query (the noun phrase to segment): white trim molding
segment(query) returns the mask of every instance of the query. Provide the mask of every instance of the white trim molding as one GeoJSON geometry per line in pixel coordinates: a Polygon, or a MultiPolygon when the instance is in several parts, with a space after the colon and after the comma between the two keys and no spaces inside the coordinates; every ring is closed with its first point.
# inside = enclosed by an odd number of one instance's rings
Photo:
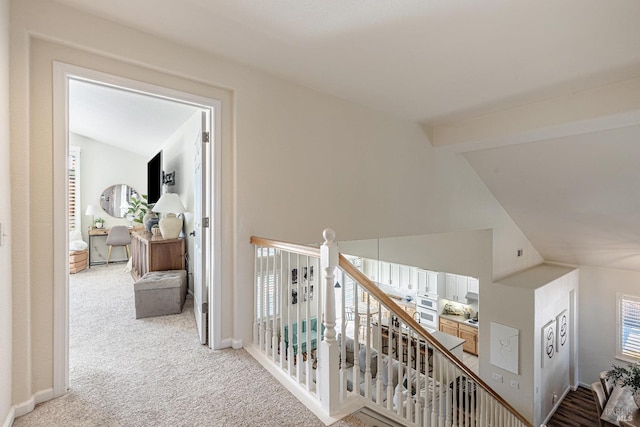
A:
{"type": "Polygon", "coordinates": [[[53,388],[48,388],[50,389],[43,390],[36,393],[28,400],[19,404],[14,405],[12,409],[14,413],[14,419],[32,412],[37,404],[45,402],[54,398],[54,392],[53,388]]]}
{"type": "Polygon", "coordinates": [[[54,268],[54,320],[53,388],[50,398],[61,396],[68,391],[69,381],[69,339],[68,318],[69,314],[68,263],[68,215],[66,207],[68,192],[67,164],[68,154],[68,130],[69,126],[68,97],[69,79],[76,79],[150,95],[159,98],[190,104],[205,109],[210,109],[213,114],[214,134],[212,151],[213,159],[213,193],[211,199],[214,205],[213,226],[214,233],[211,250],[206,252],[213,254],[213,268],[214,274],[209,285],[209,300],[210,348],[217,349],[230,346],[231,342],[222,339],[222,274],[222,233],[221,220],[223,211],[221,190],[222,171],[222,136],[221,129],[222,104],[220,100],[201,96],[69,64],[54,61],[53,106],[53,144],[54,174],[53,181],[54,203],[54,264],[60,268],[54,268]]]}

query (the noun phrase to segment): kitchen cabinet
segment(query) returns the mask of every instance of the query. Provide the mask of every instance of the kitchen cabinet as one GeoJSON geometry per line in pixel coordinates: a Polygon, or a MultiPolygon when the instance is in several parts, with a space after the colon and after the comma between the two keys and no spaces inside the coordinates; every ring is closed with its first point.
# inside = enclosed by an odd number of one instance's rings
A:
{"type": "Polygon", "coordinates": [[[449,273],[445,273],[445,298],[452,301],[463,303],[467,303],[465,296],[468,292],[468,288],[467,277],[449,273]]]}
{"type": "Polygon", "coordinates": [[[388,262],[380,261],[378,262],[379,270],[379,275],[378,282],[384,284],[389,284],[390,282],[390,263],[388,262]]]}
{"type": "Polygon", "coordinates": [[[472,293],[479,294],[479,279],[474,278],[469,276],[468,281],[468,292],[472,293]]]}
{"type": "Polygon", "coordinates": [[[400,265],[392,263],[391,263],[389,267],[390,273],[390,277],[389,284],[393,286],[399,287],[403,287],[402,286],[400,275],[400,265]]]}
{"type": "Polygon", "coordinates": [[[405,288],[403,289],[411,290],[415,289],[415,281],[412,274],[412,267],[404,265],[399,265],[399,279],[400,287],[405,288]]]}
{"type": "Polygon", "coordinates": [[[474,327],[441,317],[439,320],[440,324],[440,331],[465,340],[463,346],[463,350],[474,355],[478,355],[478,329],[474,327]]]}
{"type": "Polygon", "coordinates": [[[463,324],[459,324],[458,337],[465,340],[465,342],[463,345],[463,351],[476,355],[478,354],[478,329],[474,327],[465,325],[463,324]]]}
{"type": "Polygon", "coordinates": [[[458,336],[458,322],[452,321],[446,319],[440,318],[440,331],[449,334],[449,335],[458,336]]]}
{"type": "Polygon", "coordinates": [[[420,293],[438,294],[437,282],[438,284],[438,273],[436,272],[421,269],[417,269],[417,288],[420,293]]]}

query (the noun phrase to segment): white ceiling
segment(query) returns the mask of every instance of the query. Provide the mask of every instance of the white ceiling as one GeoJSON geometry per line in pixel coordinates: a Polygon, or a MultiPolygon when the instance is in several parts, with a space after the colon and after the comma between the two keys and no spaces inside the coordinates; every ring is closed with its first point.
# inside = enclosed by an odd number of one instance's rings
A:
{"type": "MultiPolygon", "coordinates": [[[[506,109],[563,96],[640,76],[640,2],[636,0],[400,0],[233,0],[112,0],[103,3],[92,0],[55,0],[117,22],[258,68],[273,75],[432,127],[454,124],[506,109]]],[[[640,205],[636,202],[640,179],[632,160],[638,159],[638,127],[630,127],[526,144],[503,141],[501,146],[481,151],[464,151],[472,166],[546,260],[561,262],[640,269],[640,205]]]]}
{"type": "Polygon", "coordinates": [[[148,157],[154,155],[162,144],[166,141],[191,117],[199,110],[197,107],[152,96],[85,81],[71,79],[69,85],[69,130],[74,133],[148,157]]]}

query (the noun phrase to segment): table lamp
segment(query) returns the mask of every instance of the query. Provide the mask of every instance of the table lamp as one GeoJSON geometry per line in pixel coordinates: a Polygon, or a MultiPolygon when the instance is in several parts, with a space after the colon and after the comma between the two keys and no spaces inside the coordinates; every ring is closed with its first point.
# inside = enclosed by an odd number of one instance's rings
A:
{"type": "Polygon", "coordinates": [[[91,215],[92,217],[91,227],[95,226],[94,225],[95,218],[94,217],[97,212],[97,206],[95,205],[88,205],[86,210],[85,215],[91,215]]]}
{"type": "Polygon", "coordinates": [[[164,193],[153,207],[152,212],[165,213],[165,217],[161,218],[158,224],[163,238],[168,239],[174,239],[178,237],[183,225],[183,220],[175,215],[185,212],[186,210],[177,193],[164,193]]]}

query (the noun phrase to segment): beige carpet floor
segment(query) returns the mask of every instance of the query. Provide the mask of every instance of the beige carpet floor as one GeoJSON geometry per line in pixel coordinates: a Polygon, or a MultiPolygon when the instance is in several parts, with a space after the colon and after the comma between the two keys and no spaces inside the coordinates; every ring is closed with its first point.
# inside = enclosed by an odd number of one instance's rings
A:
{"type": "MultiPolygon", "coordinates": [[[[286,426],[323,426],[322,422],[258,364],[245,350],[230,350],[213,351],[199,344],[195,327],[192,298],[188,298],[182,314],[135,320],[133,281],[122,263],[108,266],[98,266],[70,276],[70,391],[63,397],[38,405],[34,411],[16,419],[14,426],[286,426]]],[[[357,418],[351,416],[335,424],[339,426],[363,425],[357,418]]]]}

